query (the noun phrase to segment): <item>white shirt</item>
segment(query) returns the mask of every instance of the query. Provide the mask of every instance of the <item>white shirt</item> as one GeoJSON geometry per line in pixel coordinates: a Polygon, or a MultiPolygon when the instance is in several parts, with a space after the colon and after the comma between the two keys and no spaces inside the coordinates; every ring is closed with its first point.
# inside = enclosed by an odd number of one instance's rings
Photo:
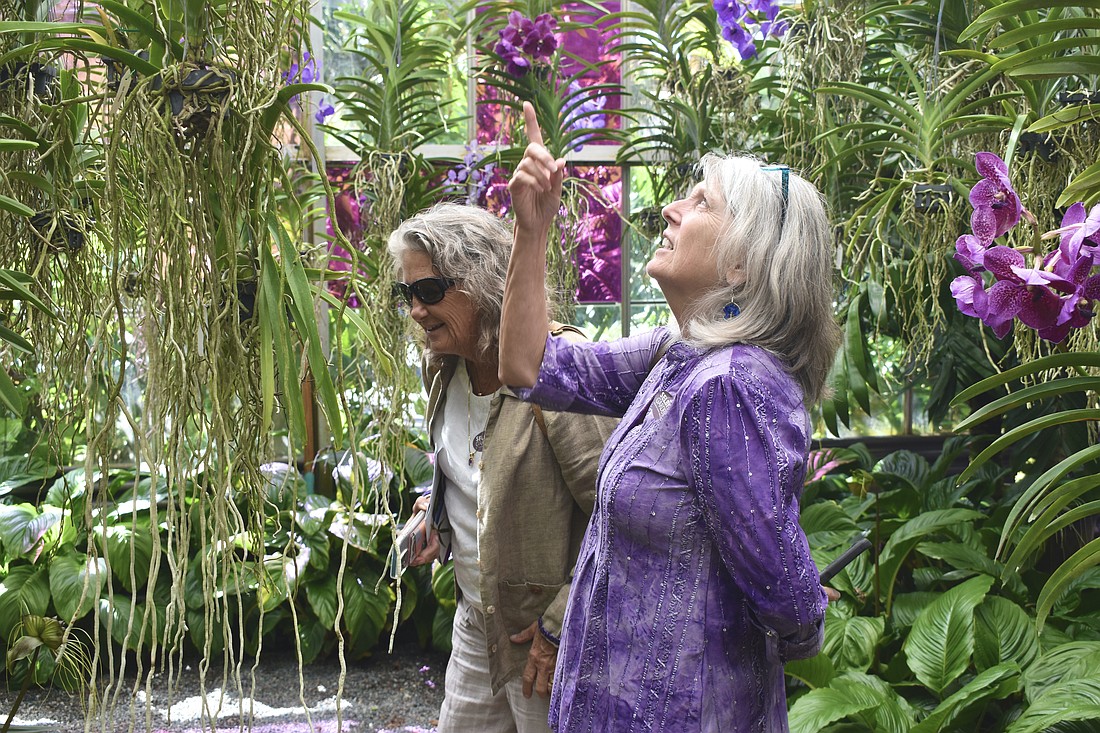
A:
{"type": "Polygon", "coordinates": [[[478,540],[478,491],[481,473],[480,466],[484,437],[492,395],[480,396],[473,394],[464,359],[459,359],[455,372],[449,384],[443,413],[433,426],[433,443],[436,447],[436,460],[447,480],[447,488],[444,494],[445,505],[452,532],[452,550],[456,582],[464,598],[477,607],[481,606],[478,540]]]}

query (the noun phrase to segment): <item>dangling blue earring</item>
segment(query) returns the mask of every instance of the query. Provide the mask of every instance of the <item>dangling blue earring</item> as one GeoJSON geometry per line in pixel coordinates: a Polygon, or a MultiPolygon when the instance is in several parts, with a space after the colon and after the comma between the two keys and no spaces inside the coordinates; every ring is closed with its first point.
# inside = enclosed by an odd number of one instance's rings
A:
{"type": "Polygon", "coordinates": [[[735,317],[739,315],[741,311],[740,307],[734,302],[730,302],[723,308],[724,318],[727,320],[735,317]]]}

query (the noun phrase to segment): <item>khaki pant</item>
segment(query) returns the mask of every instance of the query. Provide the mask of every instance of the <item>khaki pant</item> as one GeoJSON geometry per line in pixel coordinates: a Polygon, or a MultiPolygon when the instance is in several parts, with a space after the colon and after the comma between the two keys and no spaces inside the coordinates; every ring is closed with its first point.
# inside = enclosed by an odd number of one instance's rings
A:
{"type": "Polygon", "coordinates": [[[452,650],[445,677],[445,697],[440,714],[438,733],[548,733],[549,700],[533,692],[531,698],[525,698],[522,693],[522,680],[519,676],[509,681],[496,696],[491,693],[488,657],[483,614],[475,607],[460,598],[455,616],[452,638],[452,650]]]}

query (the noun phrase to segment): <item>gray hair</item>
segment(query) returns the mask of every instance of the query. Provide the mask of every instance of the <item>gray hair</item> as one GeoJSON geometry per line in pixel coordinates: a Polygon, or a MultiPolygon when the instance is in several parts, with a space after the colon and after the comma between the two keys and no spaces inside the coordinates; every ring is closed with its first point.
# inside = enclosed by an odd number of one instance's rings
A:
{"type": "Polygon", "coordinates": [[[474,304],[478,317],[478,350],[481,357],[496,355],[505,281],[512,244],[511,228],[494,214],[477,207],[443,202],[404,221],[389,236],[387,248],[392,258],[395,277],[401,277],[403,256],[410,252],[426,252],[441,276],[455,280],[457,289],[467,294],[474,304]]]}
{"type": "Polygon", "coordinates": [[[725,200],[728,223],[719,234],[716,242],[718,270],[724,281],[726,273],[739,267],[745,281],[739,286],[726,284],[700,296],[681,328],[685,342],[706,348],[742,343],[755,345],[776,354],[803,388],[808,405],[818,402],[825,392],[825,383],[841,338],[834,314],[833,240],[823,198],[813,185],[790,171],[785,216],[782,187],[783,167],[763,168],[761,162],[751,157],[708,154],[699,162],[703,178],[711,189],[720,190],[725,200]],[[722,308],[732,301],[739,305],[740,315],[726,319],[722,308]]]}

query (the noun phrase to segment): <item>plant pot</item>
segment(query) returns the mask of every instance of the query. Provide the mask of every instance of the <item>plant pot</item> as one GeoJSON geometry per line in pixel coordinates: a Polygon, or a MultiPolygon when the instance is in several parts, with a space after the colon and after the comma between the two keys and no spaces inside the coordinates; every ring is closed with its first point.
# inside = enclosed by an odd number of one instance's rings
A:
{"type": "MultiPolygon", "coordinates": [[[[34,95],[39,99],[46,102],[52,102],[57,98],[59,72],[56,67],[43,65],[36,62],[28,64],[23,61],[0,67],[0,89],[12,84],[16,84],[20,87],[25,87],[29,81],[32,85],[34,95]]],[[[8,94],[10,90],[5,89],[3,93],[8,94]]]]}
{"type": "Polygon", "coordinates": [[[949,184],[915,184],[913,188],[914,198],[914,210],[919,213],[925,214],[945,211],[952,198],[953,187],[949,184]]]}
{"type": "Polygon", "coordinates": [[[1057,101],[1062,107],[1092,104],[1100,104],[1100,91],[1089,92],[1079,91],[1077,92],[1059,92],[1057,96],[1057,101]]]}
{"type": "Polygon", "coordinates": [[[186,64],[175,69],[175,73],[166,76],[162,73],[153,78],[152,88],[162,94],[165,106],[179,123],[178,131],[187,138],[205,135],[215,121],[227,111],[227,101],[231,91],[237,80],[237,74],[228,68],[186,64]]]}
{"type": "Polygon", "coordinates": [[[1049,133],[1025,132],[1020,135],[1019,142],[1019,153],[1023,155],[1031,153],[1036,153],[1045,161],[1049,163],[1057,162],[1059,155],[1053,139],[1049,133]]]}
{"type": "Polygon", "coordinates": [[[78,218],[69,212],[41,211],[31,217],[30,223],[37,233],[48,241],[52,251],[75,254],[81,251],[85,244],[85,233],[78,218]]]}
{"type": "MultiPolygon", "coordinates": [[[[108,88],[111,92],[118,92],[126,78],[128,67],[116,60],[108,57],[100,57],[106,70],[106,81],[108,88]]],[[[138,51],[136,55],[143,60],[149,61],[149,52],[145,50],[138,51]]],[[[124,94],[128,94],[133,87],[131,82],[124,94]]]]}

